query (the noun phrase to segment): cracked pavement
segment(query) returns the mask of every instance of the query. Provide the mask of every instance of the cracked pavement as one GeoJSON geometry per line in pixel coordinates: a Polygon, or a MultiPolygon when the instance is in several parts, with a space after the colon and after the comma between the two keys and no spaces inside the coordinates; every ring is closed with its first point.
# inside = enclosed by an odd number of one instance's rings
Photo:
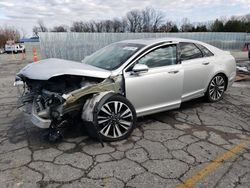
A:
{"type": "MultiPolygon", "coordinates": [[[[10,55],[0,55],[0,174],[0,187],[146,187],[175,187],[194,175],[219,156],[228,151],[243,140],[249,140],[250,127],[250,83],[244,84],[248,87],[238,84],[226,92],[224,99],[217,103],[207,103],[202,99],[198,99],[185,103],[178,109],[140,118],[136,128],[128,139],[118,142],[106,143],[104,148],[97,142],[87,137],[83,125],[76,125],[69,129],[63,140],[59,143],[51,144],[42,139],[42,135],[44,131],[32,125],[28,116],[17,109],[17,98],[19,94],[13,84],[15,72],[25,65],[27,61],[12,60],[10,55]]],[[[250,181],[250,144],[227,160],[223,161],[215,170],[196,183],[194,187],[235,187],[240,188],[249,187],[250,181]]]]}

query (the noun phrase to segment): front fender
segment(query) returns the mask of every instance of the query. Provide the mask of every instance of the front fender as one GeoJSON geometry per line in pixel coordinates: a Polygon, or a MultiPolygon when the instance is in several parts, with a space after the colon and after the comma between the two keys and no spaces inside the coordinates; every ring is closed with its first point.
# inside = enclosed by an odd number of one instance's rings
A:
{"type": "Polygon", "coordinates": [[[88,99],[85,103],[83,107],[82,113],[81,117],[83,121],[92,122],[93,122],[94,118],[94,113],[96,113],[100,107],[107,99],[113,95],[117,94],[116,93],[112,91],[106,91],[108,92],[104,92],[98,93],[93,95],[93,97],[88,99]]]}

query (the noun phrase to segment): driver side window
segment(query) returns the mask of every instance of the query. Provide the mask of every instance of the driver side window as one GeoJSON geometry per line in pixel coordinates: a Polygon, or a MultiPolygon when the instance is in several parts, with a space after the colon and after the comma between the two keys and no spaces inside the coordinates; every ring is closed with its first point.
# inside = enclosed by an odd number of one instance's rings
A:
{"type": "Polygon", "coordinates": [[[168,45],[170,46],[166,46],[158,48],[150,52],[136,62],[139,64],[144,64],[148,66],[150,68],[152,68],[164,66],[177,64],[176,51],[177,53],[176,46],[177,45],[168,45]]]}

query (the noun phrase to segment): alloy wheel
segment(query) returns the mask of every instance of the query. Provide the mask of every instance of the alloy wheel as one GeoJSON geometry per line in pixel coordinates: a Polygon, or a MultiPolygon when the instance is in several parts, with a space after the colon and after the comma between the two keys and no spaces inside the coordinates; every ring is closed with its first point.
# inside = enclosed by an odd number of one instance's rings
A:
{"type": "Polygon", "coordinates": [[[225,90],[225,82],[224,78],[220,75],[218,75],[214,77],[211,82],[209,88],[209,95],[212,100],[215,101],[219,100],[222,96],[225,90]]]}
{"type": "Polygon", "coordinates": [[[133,124],[133,115],[131,109],[124,103],[120,101],[109,101],[102,106],[97,116],[97,121],[98,125],[100,128],[100,134],[104,136],[104,137],[113,138],[117,138],[121,137],[127,133],[131,128],[133,124]]]}

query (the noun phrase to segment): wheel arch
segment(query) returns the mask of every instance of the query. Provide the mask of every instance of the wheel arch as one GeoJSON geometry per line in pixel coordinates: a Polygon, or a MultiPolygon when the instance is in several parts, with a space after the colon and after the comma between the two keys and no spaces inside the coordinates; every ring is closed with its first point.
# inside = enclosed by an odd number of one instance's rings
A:
{"type": "Polygon", "coordinates": [[[223,71],[218,71],[214,74],[213,74],[207,84],[205,91],[206,92],[209,86],[209,84],[214,77],[218,75],[222,75],[225,79],[226,81],[226,85],[225,92],[227,90],[228,84],[229,79],[228,78],[227,74],[223,71]]]}
{"type": "Polygon", "coordinates": [[[225,92],[227,90],[228,84],[228,80],[229,80],[227,75],[225,75],[227,74],[223,72],[219,72],[212,77],[214,77],[218,75],[221,75],[225,78],[226,84],[225,92]]]}
{"type": "Polygon", "coordinates": [[[223,76],[224,77],[226,82],[226,86],[225,91],[227,90],[228,86],[228,80],[229,80],[227,75],[226,74],[222,72],[223,73],[218,73],[217,76],[219,74],[223,76]]]}
{"type": "Polygon", "coordinates": [[[114,141],[121,140],[129,136],[133,130],[135,125],[136,119],[137,119],[136,112],[132,104],[122,95],[118,93],[112,92],[103,92],[97,94],[92,98],[87,101],[83,108],[82,118],[86,127],[86,130],[89,136],[95,139],[100,139],[104,141],[114,141]],[[130,126],[123,134],[113,138],[107,136],[107,137],[101,134],[100,132],[101,130],[98,124],[98,115],[101,110],[101,109],[105,103],[111,101],[111,102],[114,100],[119,100],[125,103],[127,107],[131,110],[132,116],[131,124],[130,126]]]}
{"type": "Polygon", "coordinates": [[[102,105],[109,97],[118,94],[112,91],[108,91],[106,92],[102,92],[94,94],[92,98],[88,98],[83,106],[81,117],[83,121],[92,122],[93,122],[94,118],[94,115],[101,103],[102,105]]]}

